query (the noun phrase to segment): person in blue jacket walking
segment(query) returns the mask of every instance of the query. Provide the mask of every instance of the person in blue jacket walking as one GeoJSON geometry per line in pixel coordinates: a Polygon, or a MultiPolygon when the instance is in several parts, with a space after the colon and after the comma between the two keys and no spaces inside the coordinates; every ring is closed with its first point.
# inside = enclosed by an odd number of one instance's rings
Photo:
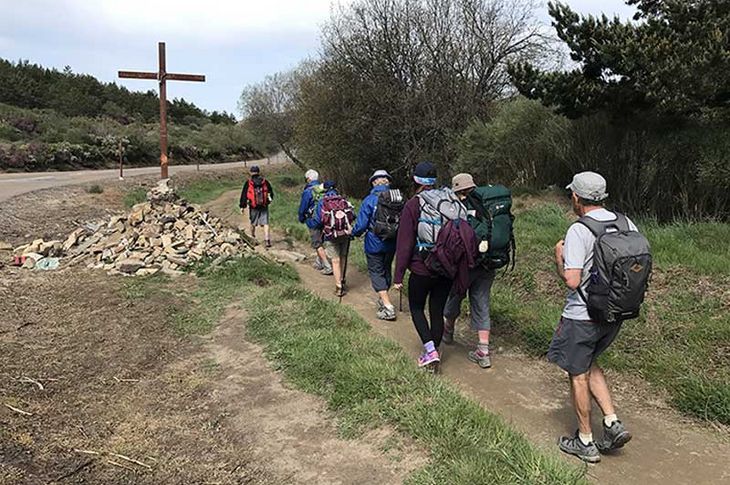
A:
{"type": "Polygon", "coordinates": [[[321,186],[319,179],[319,175],[316,170],[310,169],[305,174],[306,184],[302,194],[298,214],[299,222],[306,224],[310,234],[312,248],[316,250],[317,254],[317,259],[314,264],[314,268],[326,275],[332,275],[333,271],[331,265],[328,260],[323,245],[323,240],[321,228],[314,218],[317,207],[319,197],[317,191],[321,186]]]}
{"type": "Polygon", "coordinates": [[[353,231],[353,236],[358,237],[365,233],[364,250],[366,255],[368,271],[373,289],[378,295],[378,303],[377,318],[384,320],[392,321],[396,319],[396,310],[390,299],[388,291],[392,283],[392,264],[394,259],[396,243],[396,239],[383,240],[375,234],[373,230],[378,202],[379,194],[390,190],[390,186],[392,179],[386,170],[376,170],[369,180],[372,187],[370,194],[362,202],[353,231]]]}

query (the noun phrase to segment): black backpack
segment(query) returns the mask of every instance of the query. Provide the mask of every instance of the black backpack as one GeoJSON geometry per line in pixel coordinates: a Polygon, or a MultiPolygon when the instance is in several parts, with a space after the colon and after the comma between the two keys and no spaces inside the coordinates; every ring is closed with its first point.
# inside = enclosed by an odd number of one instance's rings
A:
{"type": "Polygon", "coordinates": [[[585,294],[580,286],[577,291],[587,305],[589,314],[594,321],[601,323],[619,323],[625,320],[637,318],[647,289],[652,270],[653,261],[648,240],[638,231],[631,230],[628,220],[624,215],[616,213],[617,219],[613,221],[598,221],[588,216],[581,217],[578,222],[588,228],[596,238],[594,246],[593,263],[585,294]]]}
{"type": "Polygon", "coordinates": [[[392,190],[383,191],[378,194],[376,209],[374,213],[372,225],[372,232],[380,239],[384,241],[396,238],[401,216],[405,202],[400,190],[394,189],[392,190]]]}

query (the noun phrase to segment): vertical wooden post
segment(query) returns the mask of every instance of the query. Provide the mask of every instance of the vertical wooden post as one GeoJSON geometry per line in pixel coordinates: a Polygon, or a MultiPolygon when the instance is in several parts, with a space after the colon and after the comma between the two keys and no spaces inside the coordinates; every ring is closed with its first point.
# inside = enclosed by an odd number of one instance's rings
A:
{"type": "Polygon", "coordinates": [[[164,42],[158,42],[159,67],[158,80],[159,80],[160,118],[160,150],[161,178],[164,179],[168,178],[168,161],[167,116],[166,93],[166,55],[164,42]]]}
{"type": "Polygon", "coordinates": [[[118,148],[119,160],[119,179],[123,181],[123,145],[121,140],[119,140],[118,148]]]}

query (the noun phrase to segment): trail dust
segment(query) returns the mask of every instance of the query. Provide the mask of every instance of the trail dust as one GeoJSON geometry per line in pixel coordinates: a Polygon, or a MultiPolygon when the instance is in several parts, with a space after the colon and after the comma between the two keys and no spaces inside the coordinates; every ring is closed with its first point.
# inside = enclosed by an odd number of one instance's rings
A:
{"type": "MultiPolygon", "coordinates": [[[[587,476],[600,483],[637,484],[669,483],[674,484],[717,484],[730,482],[730,443],[724,436],[663,406],[657,406],[650,400],[637,398],[633,383],[613,388],[619,415],[635,437],[629,445],[611,455],[604,455],[601,463],[587,468],[587,476]]],[[[500,415],[534,442],[549,452],[560,453],[556,446],[558,435],[574,433],[576,426],[569,397],[567,377],[559,368],[513,351],[494,353],[492,369],[482,370],[466,358],[468,347],[461,337],[454,346],[443,346],[442,376],[456,384],[462,391],[487,409],[500,415]]],[[[383,322],[375,318],[375,299],[368,277],[351,265],[348,269],[347,280],[349,292],[342,301],[357,311],[377,332],[398,342],[416,358],[421,346],[408,314],[407,299],[403,296],[404,313],[399,313],[397,322],[383,322]]],[[[294,265],[306,287],[321,297],[336,301],[333,279],[320,274],[312,268],[311,260],[294,265]]],[[[207,208],[233,225],[247,230],[247,216],[234,211],[239,193],[232,190],[210,203],[207,208]]],[[[290,243],[274,231],[273,240],[275,248],[290,249],[290,243]]],[[[596,408],[594,412],[594,430],[600,430],[600,411],[596,408]]],[[[304,244],[294,243],[296,250],[305,254],[313,253],[304,244]]],[[[610,382],[615,383],[617,379],[609,373],[610,382]]],[[[457,326],[466,325],[460,321],[457,326]]]]}

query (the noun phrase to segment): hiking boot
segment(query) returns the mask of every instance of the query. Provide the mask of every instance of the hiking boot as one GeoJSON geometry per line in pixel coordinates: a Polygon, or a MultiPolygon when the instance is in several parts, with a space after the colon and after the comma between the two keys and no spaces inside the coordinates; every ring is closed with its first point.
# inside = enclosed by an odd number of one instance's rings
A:
{"type": "Polygon", "coordinates": [[[481,368],[486,369],[491,367],[491,359],[489,353],[483,353],[481,350],[477,349],[476,350],[468,352],[468,356],[469,360],[473,362],[478,364],[481,368]]]}
{"type": "Polygon", "coordinates": [[[377,312],[377,318],[382,320],[391,321],[395,321],[397,317],[396,314],[395,307],[391,305],[392,306],[387,306],[383,305],[377,312]]]}
{"type": "Polygon", "coordinates": [[[341,286],[336,286],[335,292],[335,296],[340,297],[342,297],[346,295],[347,293],[347,291],[345,287],[341,286]]]}
{"type": "Polygon", "coordinates": [[[578,431],[576,431],[575,435],[571,437],[564,436],[559,439],[559,446],[562,451],[568,454],[575,456],[588,463],[596,463],[600,462],[601,458],[600,452],[594,442],[592,442],[587,445],[583,444],[579,437],[578,431]]]}
{"type": "Polygon", "coordinates": [[[606,453],[621,448],[632,439],[632,435],[625,429],[625,427],[621,421],[615,420],[609,428],[603,423],[603,434],[601,438],[597,440],[595,444],[601,453],[606,453]]]}
{"type": "Polygon", "coordinates": [[[438,351],[428,352],[428,353],[424,352],[418,359],[418,366],[421,368],[430,368],[435,371],[435,367],[440,363],[440,357],[438,351]]]}
{"type": "Polygon", "coordinates": [[[320,271],[322,275],[329,276],[333,275],[333,270],[331,266],[323,266],[323,267],[320,271]]]}

